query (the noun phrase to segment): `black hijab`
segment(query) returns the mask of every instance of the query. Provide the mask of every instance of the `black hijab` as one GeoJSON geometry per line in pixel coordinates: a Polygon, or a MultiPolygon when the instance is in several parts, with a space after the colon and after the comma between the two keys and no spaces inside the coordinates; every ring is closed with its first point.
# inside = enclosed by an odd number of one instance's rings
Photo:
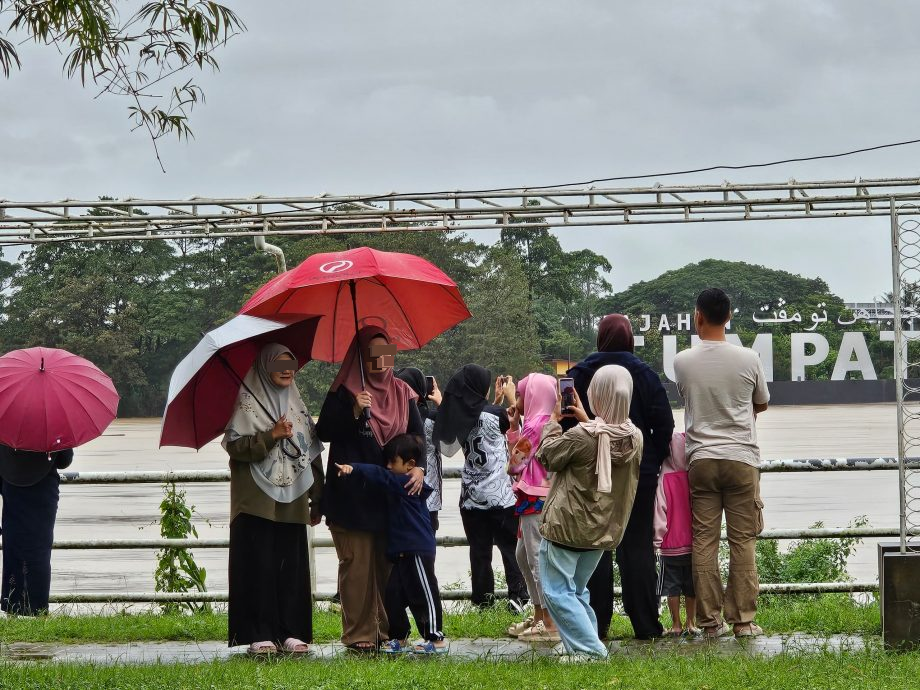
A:
{"type": "Polygon", "coordinates": [[[404,367],[395,372],[396,377],[408,384],[418,396],[417,403],[419,411],[422,417],[423,421],[429,416],[429,408],[427,402],[427,383],[424,374],[420,369],[413,367],[404,367]]]}
{"type": "Polygon", "coordinates": [[[478,420],[483,409],[487,403],[487,396],[491,381],[491,371],[474,364],[467,364],[455,373],[448,382],[443,394],[443,398],[434,427],[434,440],[443,455],[450,456],[458,452],[478,420]]]}

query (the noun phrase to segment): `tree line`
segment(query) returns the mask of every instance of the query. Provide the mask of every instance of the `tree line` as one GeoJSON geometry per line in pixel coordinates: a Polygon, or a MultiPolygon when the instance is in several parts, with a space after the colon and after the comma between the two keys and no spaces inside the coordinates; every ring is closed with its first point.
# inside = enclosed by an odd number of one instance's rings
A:
{"type": "MultiPolygon", "coordinates": [[[[16,264],[0,260],[0,352],[31,346],[61,347],[91,360],[111,376],[122,397],[120,416],[162,415],[170,376],[174,368],[206,332],[234,316],[247,298],[276,272],[272,257],[256,251],[251,241],[240,238],[54,243],[35,245],[23,253],[16,264]]],[[[292,266],[314,253],[338,251],[364,246],[422,256],[441,268],[458,284],[473,316],[419,351],[400,353],[398,365],[417,365],[443,382],[462,364],[474,362],[517,375],[543,368],[546,356],[579,356],[591,350],[600,301],[611,288],[603,274],[611,268],[607,259],[591,251],[565,252],[548,229],[538,227],[507,233],[495,245],[482,244],[459,232],[367,233],[275,238],[292,266]]],[[[318,407],[338,366],[312,361],[298,376],[298,385],[311,406],[318,407]]]]}
{"type": "MultiPolygon", "coordinates": [[[[669,272],[614,294],[607,278],[612,268],[606,257],[589,250],[566,252],[548,228],[535,222],[503,231],[496,244],[483,244],[460,232],[414,232],[364,233],[274,238],[292,266],[314,253],[338,251],[364,246],[422,256],[441,268],[458,284],[473,316],[417,351],[399,353],[398,366],[415,365],[444,383],[457,368],[471,361],[517,377],[532,371],[551,371],[551,359],[577,360],[595,349],[596,323],[604,313],[628,313],[639,331],[638,315],[691,313],[696,293],[714,284],[728,291],[742,314],[751,314],[769,296],[781,295],[791,304],[805,308],[823,301],[836,312],[844,304],[822,281],[739,262],[706,261],[669,272]]],[[[33,246],[21,255],[17,263],[0,262],[0,352],[39,345],[61,347],[92,360],[112,377],[122,397],[120,416],[159,416],[163,411],[171,372],[204,334],[234,316],[248,297],[276,273],[273,259],[242,238],[202,239],[52,243],[33,246]]],[[[298,376],[298,385],[312,409],[317,409],[339,366],[311,361],[298,376]]],[[[789,334],[793,327],[781,327],[774,332],[776,379],[789,378],[789,334]]],[[[658,370],[662,371],[662,335],[652,327],[637,353],[658,370]]],[[[880,376],[891,375],[891,344],[871,344],[880,376]]],[[[813,369],[811,377],[829,379],[834,352],[824,364],[813,369]]],[[[839,346],[840,329],[826,324],[821,327],[834,349],[839,346]]],[[[736,331],[749,346],[755,333],[739,323],[736,331]]],[[[689,333],[678,337],[680,350],[689,346],[689,333]]],[[[849,328],[874,328],[866,324],[849,328]]]]}

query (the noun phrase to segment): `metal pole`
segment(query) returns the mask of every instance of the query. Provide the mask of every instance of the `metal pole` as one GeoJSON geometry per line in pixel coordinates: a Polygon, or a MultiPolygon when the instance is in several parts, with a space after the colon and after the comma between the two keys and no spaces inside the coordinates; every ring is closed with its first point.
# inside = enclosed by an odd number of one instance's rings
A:
{"type": "Polygon", "coordinates": [[[906,461],[904,406],[904,385],[903,381],[905,373],[902,358],[903,336],[903,325],[901,319],[900,241],[897,208],[895,198],[890,198],[890,209],[892,265],[892,299],[894,315],[894,360],[896,395],[899,486],[899,506],[900,552],[907,553],[907,538],[906,461]]]}

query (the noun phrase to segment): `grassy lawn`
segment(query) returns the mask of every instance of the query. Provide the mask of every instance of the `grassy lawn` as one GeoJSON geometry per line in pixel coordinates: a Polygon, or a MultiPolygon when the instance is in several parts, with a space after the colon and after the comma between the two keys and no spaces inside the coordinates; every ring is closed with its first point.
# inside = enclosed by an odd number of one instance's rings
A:
{"type": "MultiPolygon", "coordinates": [[[[226,638],[227,622],[225,614],[168,615],[123,613],[116,615],[88,616],[55,615],[41,618],[0,618],[0,642],[118,642],[164,640],[221,640],[226,638]]],[[[854,603],[849,596],[830,594],[814,599],[764,598],[756,619],[768,633],[804,632],[828,634],[880,635],[880,615],[877,603],[862,605],[854,603]]],[[[519,618],[497,608],[483,612],[472,610],[447,614],[444,623],[445,633],[451,638],[504,638],[506,628],[519,618]]],[[[338,615],[325,610],[316,612],[314,619],[315,640],[319,642],[339,639],[341,629],[338,615]]],[[[625,617],[615,616],[610,632],[612,638],[627,638],[632,636],[631,626],[625,617]]],[[[666,625],[671,625],[665,612],[663,619],[666,625]]]]}
{"type": "Polygon", "coordinates": [[[462,688],[469,690],[484,688],[655,688],[707,689],[742,688],[746,690],[912,688],[920,675],[920,654],[885,655],[879,651],[847,654],[783,655],[771,658],[726,657],[710,654],[685,657],[674,654],[651,657],[615,658],[607,662],[567,666],[546,659],[517,663],[485,661],[460,662],[438,659],[359,660],[254,662],[246,659],[195,665],[103,666],[65,664],[0,665],[0,688],[59,687],[88,689],[97,688],[242,688],[462,688]]]}

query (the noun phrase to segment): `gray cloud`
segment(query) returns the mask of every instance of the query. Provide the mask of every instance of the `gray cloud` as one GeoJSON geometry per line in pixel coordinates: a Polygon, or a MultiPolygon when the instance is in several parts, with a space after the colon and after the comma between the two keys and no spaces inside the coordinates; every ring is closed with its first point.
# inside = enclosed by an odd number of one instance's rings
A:
{"type": "MultiPolygon", "coordinates": [[[[617,3],[595,0],[570,3],[535,1],[432,3],[419,1],[310,3],[287,1],[268,4],[236,3],[250,28],[221,54],[222,72],[201,76],[209,100],[194,114],[195,141],[162,143],[168,174],[159,173],[148,141],[139,133],[129,134],[125,102],[93,96],[60,76],[60,59],[48,50],[25,46],[25,69],[0,87],[0,198],[35,199],[112,195],[166,198],[211,195],[358,193],[531,185],[695,167],[720,162],[755,162],[917,137],[915,28],[920,12],[912,3],[806,2],[617,3]]],[[[823,277],[846,298],[867,298],[889,288],[884,218],[831,222],[731,224],[605,229],[559,235],[566,247],[589,247],[610,256],[616,288],[707,256],[747,260],[823,277]]],[[[764,181],[917,175],[917,147],[837,160],[729,174],[734,181],[764,181]]],[[[684,182],[722,182],[722,174],[685,177],[684,182]]]]}

